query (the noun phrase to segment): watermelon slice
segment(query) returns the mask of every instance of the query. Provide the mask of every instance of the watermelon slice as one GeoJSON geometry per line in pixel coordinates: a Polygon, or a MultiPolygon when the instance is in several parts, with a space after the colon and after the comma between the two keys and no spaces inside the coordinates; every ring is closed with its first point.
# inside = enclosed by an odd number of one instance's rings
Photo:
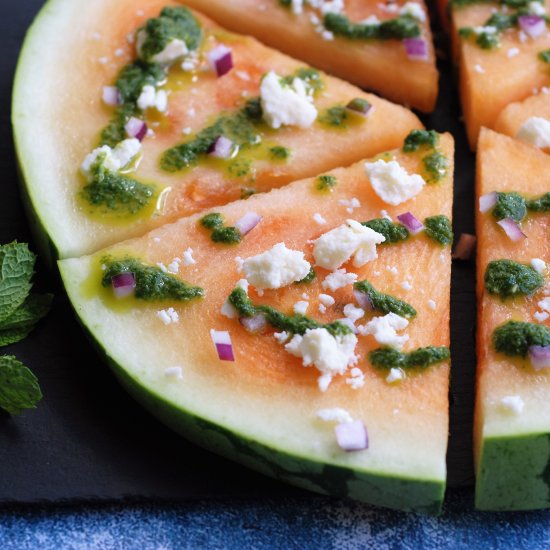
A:
{"type": "MultiPolygon", "coordinates": [[[[185,0],[184,3],[205,13],[231,30],[254,36],[266,44],[278,49],[364,88],[371,89],[392,100],[429,113],[434,109],[438,87],[438,79],[428,13],[424,1],[382,3],[376,0],[347,0],[343,2],[283,2],[272,0],[259,3],[254,0],[185,0]],[[403,13],[406,18],[407,38],[379,39],[350,38],[338,33],[337,29],[365,22],[374,25],[379,21],[391,26],[400,24],[403,13]]],[[[360,35],[361,31],[355,26],[355,34],[360,35]]]]}
{"type": "MultiPolygon", "coordinates": [[[[253,39],[226,32],[201,15],[179,8],[194,25],[188,48],[199,47],[170,66],[166,83],[160,62],[148,68],[154,86],[138,88],[129,113],[124,112],[133,82],[128,75],[119,89],[112,89],[122,69],[136,61],[136,31],[174,3],[158,0],[139,2],[133,0],[81,2],[70,0],[51,0],[38,16],[27,37],[18,68],[13,97],[13,120],[17,150],[29,203],[40,236],[48,235],[54,258],[80,255],[150,230],[172,220],[257,192],[266,191],[294,180],[345,165],[400,144],[411,129],[422,127],[417,118],[409,111],[368,94],[340,80],[307,69],[304,64],[264,47],[253,39]],[[116,117],[117,99],[123,99],[122,121],[138,125],[137,136],[146,122],[149,131],[141,145],[141,164],[127,176],[139,185],[118,180],[119,186],[132,185],[132,192],[113,202],[104,187],[90,189],[79,169],[85,158],[103,142],[113,147],[122,137],[114,133],[100,134],[116,117]],[[274,130],[257,113],[262,76],[273,71],[274,83],[297,99],[294,76],[300,76],[301,93],[312,95],[312,101],[302,98],[309,112],[317,110],[317,119],[307,128],[292,124],[274,130]],[[203,148],[183,166],[175,164],[166,151],[190,143],[203,148]],[[225,157],[213,147],[218,131],[241,149],[229,148],[225,157]],[[233,67],[218,77],[215,56],[228,50],[233,67]],[[365,116],[344,107],[358,97],[363,108],[370,107],[365,116]],[[214,125],[222,116],[226,122],[223,131],[214,125]],[[287,80],[277,85],[279,76],[287,80]]],[[[156,59],[143,50],[140,55],[149,61],[156,59]]],[[[126,160],[129,150],[116,152],[126,160]]],[[[142,63],[139,75],[148,74],[142,63]]],[[[101,174],[106,187],[110,182],[101,174]]]]}
{"type": "MultiPolygon", "coordinates": [[[[523,100],[544,87],[550,85],[550,66],[538,55],[550,48],[550,35],[542,17],[537,15],[520,16],[529,8],[523,7],[519,9],[507,8],[503,5],[497,12],[494,3],[472,3],[459,1],[451,4],[454,51],[459,61],[460,73],[460,92],[463,111],[470,146],[475,149],[479,132],[482,126],[493,128],[499,113],[510,103],[523,100]],[[498,29],[497,32],[483,33],[484,26],[498,29]],[[498,25],[508,25],[512,26],[499,33],[498,25]],[[537,27],[528,25],[530,18],[535,18],[537,27]],[[524,24],[509,22],[518,20],[521,16],[524,24]],[[469,34],[461,37],[458,33],[469,34]]],[[[534,2],[528,5],[538,6],[538,10],[545,10],[543,3],[534,2]]]]}
{"type": "MultiPolygon", "coordinates": [[[[550,289],[548,271],[543,265],[550,263],[549,214],[529,211],[519,224],[526,237],[514,242],[497,222],[494,211],[490,201],[492,192],[516,192],[528,198],[534,198],[550,191],[550,158],[543,153],[514,139],[483,128],[478,145],[477,197],[485,204],[484,213],[477,213],[478,327],[477,351],[478,361],[477,388],[474,436],[477,474],[476,489],[476,507],[486,510],[523,510],[549,507],[550,503],[548,468],[550,457],[550,407],[547,396],[550,389],[550,373],[547,368],[535,368],[527,356],[509,355],[495,348],[495,329],[508,330],[508,347],[518,343],[517,337],[525,331],[537,333],[539,340],[546,333],[550,339],[550,316],[545,308],[550,310],[550,289]],[[498,265],[506,267],[500,274],[509,280],[506,285],[500,280],[500,285],[510,296],[502,298],[494,293],[499,285],[498,265]],[[511,260],[522,265],[494,264],[488,282],[484,281],[490,263],[499,260],[511,260]],[[531,324],[527,325],[506,325],[511,321],[531,324]]],[[[528,345],[535,345],[533,338],[527,338],[528,345]]]]}
{"type": "Polygon", "coordinates": [[[431,216],[452,216],[453,143],[451,136],[423,133],[433,144],[416,142],[364,162],[217,208],[206,216],[193,215],[91,255],[58,262],[63,280],[76,312],[126,388],[156,416],[196,443],[276,478],[317,492],[349,497],[392,508],[438,512],[444,495],[448,422],[449,326],[450,247],[433,240],[438,231],[431,216]],[[354,241],[349,232],[369,241],[378,231],[353,223],[374,220],[370,226],[387,233],[388,244],[356,244],[335,261],[335,254],[354,241]],[[213,242],[214,231],[248,225],[248,230],[237,245],[213,242]],[[183,299],[147,300],[162,287],[152,282],[164,280],[183,299]],[[236,292],[250,310],[235,318],[235,302],[225,302],[236,292]],[[440,160],[437,183],[426,171],[435,152],[440,160]],[[404,344],[403,353],[434,346],[409,356],[379,343],[385,338],[389,345],[404,344]],[[409,199],[396,197],[403,178],[408,178],[409,199]],[[312,340],[318,336],[328,346],[319,357],[312,340]],[[339,375],[330,370],[345,354],[339,375]],[[303,368],[309,351],[315,366],[303,368]],[[426,230],[418,232],[412,217],[424,224],[426,230]],[[128,297],[116,299],[113,286],[128,297]],[[282,335],[283,323],[295,323],[282,335]],[[336,228],[339,238],[325,236],[336,228]],[[353,281],[369,281],[354,288],[353,281]],[[317,275],[312,279],[308,261],[317,275]],[[423,177],[428,184],[416,188],[423,177]],[[354,260],[345,260],[355,250],[354,260]],[[288,321],[293,312],[302,313],[288,321]]]}

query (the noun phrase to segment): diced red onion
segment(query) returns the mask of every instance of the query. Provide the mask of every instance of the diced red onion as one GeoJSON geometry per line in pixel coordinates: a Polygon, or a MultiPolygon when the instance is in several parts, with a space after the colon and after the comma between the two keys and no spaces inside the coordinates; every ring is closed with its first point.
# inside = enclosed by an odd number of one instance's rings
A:
{"type": "Polygon", "coordinates": [[[533,367],[537,370],[550,367],[550,346],[530,346],[528,349],[529,358],[533,367]]]}
{"type": "Polygon", "coordinates": [[[221,361],[235,361],[233,346],[231,340],[230,335],[228,331],[217,331],[211,328],[210,332],[212,340],[215,346],[217,351],[218,357],[221,361]]]}
{"type": "Polygon", "coordinates": [[[518,21],[520,28],[529,36],[534,39],[542,35],[546,30],[546,23],[544,19],[537,15],[531,15],[523,15],[519,16],[518,21]]]}
{"type": "Polygon", "coordinates": [[[361,420],[356,420],[352,422],[339,423],[335,428],[336,438],[338,444],[343,450],[348,452],[357,451],[368,449],[369,443],[367,430],[364,424],[361,420]]]}
{"type": "Polygon", "coordinates": [[[371,112],[373,107],[372,104],[365,100],[362,100],[362,98],[357,98],[352,100],[346,105],[346,109],[350,110],[365,117],[371,112]]]}
{"type": "Polygon", "coordinates": [[[497,200],[497,192],[492,192],[487,194],[483,195],[479,198],[479,211],[482,213],[492,210],[496,206],[497,200]]]}
{"type": "Polygon", "coordinates": [[[147,124],[142,120],[135,117],[131,117],[128,121],[125,126],[125,131],[129,137],[138,139],[141,142],[147,134],[147,124]]]}
{"type": "Polygon", "coordinates": [[[113,86],[104,86],[103,89],[103,102],[108,105],[121,105],[122,101],[121,95],[117,87],[113,86]]]}
{"type": "Polygon", "coordinates": [[[350,318],[344,317],[345,318],[336,319],[336,321],[346,326],[351,329],[354,334],[358,333],[357,329],[354,323],[350,318]]]}
{"type": "Polygon", "coordinates": [[[514,219],[510,218],[506,218],[496,222],[505,232],[508,237],[514,242],[519,242],[527,237],[521,230],[518,224],[514,219]]]}
{"type": "Polygon", "coordinates": [[[353,293],[355,298],[360,307],[365,311],[373,311],[374,307],[373,303],[369,295],[354,288],[353,293]]]}
{"type": "Polygon", "coordinates": [[[411,212],[407,212],[404,214],[402,214],[396,217],[406,228],[413,236],[424,230],[424,226],[411,212]]]}
{"type": "Polygon", "coordinates": [[[414,60],[428,60],[428,48],[427,43],[424,39],[418,38],[406,38],[403,41],[408,58],[414,60]]]}
{"type": "Polygon", "coordinates": [[[233,64],[232,53],[231,49],[224,45],[220,44],[208,53],[208,58],[218,77],[220,77],[226,74],[233,68],[233,64]]]}
{"type": "Polygon", "coordinates": [[[239,317],[239,321],[248,332],[254,333],[258,333],[262,331],[266,328],[267,324],[267,320],[263,314],[259,314],[249,317],[239,317]]]}
{"type": "Polygon", "coordinates": [[[222,135],[217,137],[209,148],[207,152],[212,156],[217,158],[226,159],[230,158],[233,150],[234,145],[232,141],[224,136],[222,135]]]}
{"type": "Polygon", "coordinates": [[[135,274],[131,272],[125,272],[119,274],[112,277],[111,282],[114,294],[118,298],[123,298],[133,294],[136,286],[136,281],[135,274]]]}
{"type": "Polygon", "coordinates": [[[250,232],[263,218],[255,212],[249,211],[235,223],[235,227],[239,232],[243,236],[250,232]]]}
{"type": "Polygon", "coordinates": [[[462,233],[459,238],[458,242],[452,255],[452,259],[469,260],[472,255],[475,248],[477,237],[473,235],[465,233],[462,233]]]}

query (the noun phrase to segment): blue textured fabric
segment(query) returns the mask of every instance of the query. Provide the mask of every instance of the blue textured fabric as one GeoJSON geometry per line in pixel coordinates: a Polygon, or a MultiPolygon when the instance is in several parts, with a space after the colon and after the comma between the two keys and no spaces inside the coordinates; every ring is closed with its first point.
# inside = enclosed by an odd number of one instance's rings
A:
{"type": "Polygon", "coordinates": [[[16,510],[0,510],[0,546],[1,550],[120,549],[151,550],[219,548],[252,549],[356,549],[453,549],[526,549],[531,550],[550,548],[550,511],[505,514],[479,513],[473,511],[471,490],[461,493],[451,493],[443,515],[438,518],[374,509],[357,503],[338,501],[313,495],[307,498],[253,502],[245,501],[204,501],[181,504],[141,504],[27,508],[16,510]]]}

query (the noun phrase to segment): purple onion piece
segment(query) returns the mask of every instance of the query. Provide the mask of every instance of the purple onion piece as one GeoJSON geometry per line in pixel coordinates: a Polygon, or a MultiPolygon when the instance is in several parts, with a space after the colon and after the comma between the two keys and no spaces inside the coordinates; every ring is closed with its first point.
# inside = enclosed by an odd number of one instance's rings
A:
{"type": "Polygon", "coordinates": [[[233,68],[233,64],[232,53],[231,49],[224,45],[220,44],[208,53],[208,57],[211,64],[216,72],[218,78],[225,75],[233,68]]]}
{"type": "Polygon", "coordinates": [[[261,216],[254,212],[248,212],[236,222],[234,226],[239,232],[243,236],[250,232],[262,220],[261,216]]]}
{"type": "Polygon", "coordinates": [[[513,242],[517,242],[521,241],[527,237],[521,230],[518,224],[514,219],[510,218],[504,218],[496,223],[504,230],[506,234],[513,242]]]}
{"type": "Polygon", "coordinates": [[[114,294],[118,298],[123,298],[129,296],[133,294],[136,286],[136,281],[135,274],[131,272],[125,272],[120,274],[119,274],[112,277],[111,282],[114,294]]]}
{"type": "Polygon", "coordinates": [[[344,451],[349,452],[358,451],[368,449],[369,444],[367,428],[361,420],[354,420],[356,421],[338,424],[335,428],[336,439],[338,444],[344,451]]]}
{"type": "Polygon", "coordinates": [[[531,363],[534,369],[538,370],[550,367],[550,346],[530,346],[528,349],[528,355],[531,363]]]}
{"type": "Polygon", "coordinates": [[[487,194],[483,195],[479,198],[479,212],[484,213],[491,210],[496,206],[497,202],[497,192],[492,192],[487,194]]]}
{"type": "Polygon", "coordinates": [[[469,260],[472,255],[475,248],[477,238],[473,235],[465,233],[462,233],[459,238],[459,240],[452,255],[452,259],[469,260]]]}
{"type": "Polygon", "coordinates": [[[220,360],[225,361],[235,361],[234,351],[229,332],[227,331],[217,331],[212,329],[210,332],[212,340],[216,348],[216,351],[220,360]]]}
{"type": "Polygon", "coordinates": [[[418,38],[407,38],[403,40],[403,42],[408,58],[414,60],[428,60],[428,48],[427,43],[424,39],[418,38]]]}
{"type": "Polygon", "coordinates": [[[131,117],[128,121],[125,126],[125,131],[129,137],[138,139],[141,142],[147,134],[147,127],[146,123],[142,120],[135,117],[131,117]]]}
{"type": "Polygon", "coordinates": [[[234,143],[223,135],[219,135],[214,141],[209,148],[207,152],[211,156],[216,158],[227,159],[231,157],[233,151],[234,143]]]}
{"type": "Polygon", "coordinates": [[[542,35],[546,30],[546,23],[544,19],[537,15],[531,15],[522,15],[518,17],[518,23],[521,29],[530,37],[534,39],[542,35]]]}
{"type": "Polygon", "coordinates": [[[263,331],[267,326],[267,320],[263,314],[259,314],[249,317],[239,317],[239,321],[242,325],[247,331],[255,334],[263,331]]]}
{"type": "Polygon", "coordinates": [[[105,104],[113,106],[122,104],[122,98],[120,93],[117,87],[113,86],[103,86],[103,92],[102,97],[105,104]]]}
{"type": "Polygon", "coordinates": [[[411,212],[407,212],[396,217],[406,229],[413,235],[415,235],[424,230],[424,226],[411,212]]]}
{"type": "Polygon", "coordinates": [[[354,288],[353,293],[355,298],[358,304],[365,312],[374,311],[374,305],[369,295],[354,288]]]}

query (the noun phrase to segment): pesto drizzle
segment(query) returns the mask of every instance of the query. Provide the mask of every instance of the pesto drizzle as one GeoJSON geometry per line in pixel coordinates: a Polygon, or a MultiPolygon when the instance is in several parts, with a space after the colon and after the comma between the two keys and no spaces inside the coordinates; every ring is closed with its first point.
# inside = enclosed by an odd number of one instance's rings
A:
{"type": "Polygon", "coordinates": [[[425,230],[426,235],[443,246],[451,245],[453,241],[453,234],[451,222],[447,216],[443,215],[430,216],[424,220],[425,230]]]}
{"type": "Polygon", "coordinates": [[[365,226],[381,234],[385,237],[385,241],[380,244],[382,245],[393,244],[409,239],[410,234],[406,227],[400,224],[393,222],[386,218],[377,218],[361,223],[365,226]]]}
{"type": "Polygon", "coordinates": [[[327,13],[324,17],[324,27],[335,35],[354,40],[383,40],[413,38],[420,36],[420,27],[414,18],[408,15],[401,15],[395,18],[384,21],[378,24],[370,24],[353,23],[345,15],[333,13],[327,13]]]}
{"type": "Polygon", "coordinates": [[[416,129],[411,131],[405,139],[402,150],[406,153],[413,153],[418,151],[426,150],[426,154],[422,158],[423,165],[425,170],[429,176],[427,183],[437,182],[446,176],[449,164],[447,157],[441,151],[437,149],[439,142],[439,134],[433,130],[422,130],[416,129]]]}
{"type": "Polygon", "coordinates": [[[238,229],[232,226],[224,226],[222,214],[217,213],[211,213],[202,217],[199,222],[204,228],[212,230],[211,233],[211,239],[213,242],[227,244],[235,244],[240,243],[242,236],[238,229]]]}
{"type": "Polygon", "coordinates": [[[316,189],[323,192],[332,191],[337,184],[337,180],[335,176],[331,175],[321,175],[316,178],[316,189]]]}
{"type": "Polygon", "coordinates": [[[505,218],[511,218],[519,223],[527,216],[529,212],[536,213],[546,213],[550,212],[550,191],[538,197],[529,200],[516,192],[496,192],[496,203],[491,213],[497,220],[501,220],[505,218]]]}
{"type": "Polygon", "coordinates": [[[502,298],[512,297],[518,295],[528,295],[533,293],[544,285],[544,277],[530,266],[506,259],[502,259],[489,262],[487,266],[484,278],[486,288],[489,293],[498,295],[502,298]]]}
{"type": "Polygon", "coordinates": [[[530,346],[550,346],[550,330],[547,326],[526,322],[510,321],[496,328],[493,334],[493,343],[495,350],[509,356],[515,356],[526,357],[530,346]]]}
{"type": "Polygon", "coordinates": [[[426,368],[432,365],[450,359],[450,351],[448,347],[444,347],[426,346],[410,352],[402,352],[392,348],[379,348],[369,352],[368,359],[374,367],[385,369],[396,368],[408,369],[415,368],[426,368]]]}
{"type": "Polygon", "coordinates": [[[411,318],[417,315],[415,308],[406,302],[388,294],[384,294],[375,289],[372,284],[365,280],[354,283],[354,289],[367,295],[375,311],[379,311],[386,314],[389,313],[393,313],[406,318],[411,318]]]}

